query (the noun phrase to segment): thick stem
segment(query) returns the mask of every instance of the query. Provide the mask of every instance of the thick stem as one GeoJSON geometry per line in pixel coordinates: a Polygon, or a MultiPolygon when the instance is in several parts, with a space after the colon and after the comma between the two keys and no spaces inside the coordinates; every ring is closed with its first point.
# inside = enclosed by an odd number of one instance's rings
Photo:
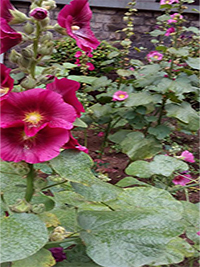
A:
{"type": "Polygon", "coordinates": [[[102,144],[100,154],[100,158],[101,158],[104,151],[105,145],[106,147],[107,139],[107,138],[110,132],[111,128],[111,124],[112,120],[109,121],[111,122],[109,122],[107,127],[105,133],[104,139],[102,144]]]}
{"type": "Polygon", "coordinates": [[[37,22],[36,25],[36,31],[35,38],[33,44],[34,59],[31,65],[31,71],[30,69],[31,75],[34,79],[35,77],[35,70],[37,62],[38,46],[40,36],[41,30],[40,30],[41,28],[39,22],[37,22]]]}
{"type": "Polygon", "coordinates": [[[160,112],[158,120],[158,125],[162,124],[161,123],[161,122],[163,115],[164,110],[166,101],[165,97],[162,101],[162,106],[161,104],[160,112]]]}
{"type": "Polygon", "coordinates": [[[35,173],[34,168],[32,164],[29,164],[30,171],[29,172],[27,176],[27,184],[25,196],[25,200],[28,202],[30,202],[32,198],[34,191],[34,185],[33,180],[34,182],[35,173]]]}

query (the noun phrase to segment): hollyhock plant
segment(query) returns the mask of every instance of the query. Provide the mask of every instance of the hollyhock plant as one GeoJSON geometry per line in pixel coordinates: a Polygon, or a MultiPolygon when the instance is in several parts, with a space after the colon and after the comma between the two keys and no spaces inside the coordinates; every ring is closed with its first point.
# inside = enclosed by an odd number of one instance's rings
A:
{"type": "Polygon", "coordinates": [[[172,181],[175,185],[179,185],[184,186],[192,180],[192,179],[191,175],[186,173],[187,172],[183,172],[179,175],[175,176],[173,180],[172,181]]]}
{"type": "Polygon", "coordinates": [[[15,46],[21,42],[22,40],[22,35],[10,27],[5,19],[1,17],[0,20],[0,54],[5,52],[14,46],[15,46]]]}
{"type": "Polygon", "coordinates": [[[65,28],[68,35],[75,39],[78,47],[84,51],[89,52],[93,51],[92,50],[97,48],[97,47],[100,43],[96,38],[90,28],[90,21],[92,17],[92,13],[89,6],[88,0],[72,0],[69,5],[65,5],[63,9],[59,12],[58,17],[58,23],[61,27],[65,28]]]}
{"type": "Polygon", "coordinates": [[[14,83],[14,79],[9,75],[11,70],[11,69],[6,67],[4,64],[0,64],[0,68],[1,74],[0,81],[1,85],[0,98],[2,100],[6,98],[7,98],[8,95],[13,88],[14,83]]]}
{"type": "Polygon", "coordinates": [[[61,95],[55,92],[45,89],[35,88],[27,91],[21,92],[11,92],[8,98],[4,101],[3,106],[1,110],[1,127],[4,128],[23,126],[26,135],[30,137],[34,137],[40,130],[47,126],[51,128],[62,128],[68,130],[72,129],[73,123],[77,117],[74,107],[64,102],[61,95]]]}
{"type": "Polygon", "coordinates": [[[80,84],[78,82],[65,78],[60,79],[56,78],[55,78],[53,82],[48,84],[46,87],[49,90],[54,91],[60,94],[63,98],[65,102],[73,106],[75,109],[77,113],[77,116],[79,117],[81,116],[81,112],[85,112],[83,106],[76,96],[76,91],[80,88],[80,84]]]}
{"type": "Polygon", "coordinates": [[[183,16],[182,15],[178,13],[175,13],[169,16],[172,18],[168,20],[168,23],[176,23],[179,19],[183,19],[183,16]]]}
{"type": "Polygon", "coordinates": [[[180,158],[187,162],[194,163],[195,162],[194,157],[194,155],[187,150],[183,151],[179,157],[180,158]]]}
{"type": "Polygon", "coordinates": [[[66,259],[66,254],[64,252],[62,247],[53,247],[55,248],[50,248],[49,250],[52,254],[56,261],[56,262],[60,262],[66,259]]]}
{"type": "Polygon", "coordinates": [[[37,20],[42,20],[46,18],[48,14],[48,11],[47,10],[43,8],[38,7],[34,9],[30,12],[30,16],[31,16],[37,20]]]}
{"type": "Polygon", "coordinates": [[[10,161],[17,162],[24,161],[33,164],[48,161],[55,157],[59,155],[61,147],[67,142],[69,141],[70,131],[63,128],[50,128],[48,125],[39,131],[32,137],[26,135],[23,125],[19,125],[19,126],[1,129],[1,137],[0,141],[1,143],[1,159],[5,161],[10,161]]]}
{"type": "Polygon", "coordinates": [[[173,34],[175,32],[175,28],[173,27],[169,27],[171,28],[167,29],[166,33],[164,35],[166,36],[170,36],[172,32],[173,34]]]}
{"type": "Polygon", "coordinates": [[[164,55],[156,51],[151,51],[151,52],[147,54],[147,59],[150,63],[151,62],[155,60],[157,61],[162,60],[163,56],[164,55]]]}
{"type": "Polygon", "coordinates": [[[128,95],[129,96],[127,92],[123,91],[118,91],[114,93],[112,100],[115,101],[122,101],[126,99],[127,97],[128,99],[128,95]]]}

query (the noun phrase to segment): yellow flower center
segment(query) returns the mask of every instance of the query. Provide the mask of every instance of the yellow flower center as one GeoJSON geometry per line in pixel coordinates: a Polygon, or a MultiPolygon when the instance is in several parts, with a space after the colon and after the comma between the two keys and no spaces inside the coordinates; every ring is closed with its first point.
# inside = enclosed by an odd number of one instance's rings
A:
{"type": "Polygon", "coordinates": [[[120,93],[119,98],[121,98],[121,99],[125,97],[125,95],[121,94],[120,93]]]}
{"type": "Polygon", "coordinates": [[[158,55],[155,55],[154,58],[157,59],[158,59],[158,55]]]}
{"type": "Polygon", "coordinates": [[[0,88],[0,96],[4,96],[9,90],[9,88],[8,87],[2,88],[4,87],[0,88]]]}
{"type": "Polygon", "coordinates": [[[80,27],[76,25],[72,25],[74,26],[71,26],[72,31],[76,31],[80,29],[80,27]]]}
{"type": "Polygon", "coordinates": [[[35,111],[33,112],[32,112],[25,114],[25,116],[24,121],[32,124],[36,124],[41,121],[43,117],[39,112],[35,111]]]}

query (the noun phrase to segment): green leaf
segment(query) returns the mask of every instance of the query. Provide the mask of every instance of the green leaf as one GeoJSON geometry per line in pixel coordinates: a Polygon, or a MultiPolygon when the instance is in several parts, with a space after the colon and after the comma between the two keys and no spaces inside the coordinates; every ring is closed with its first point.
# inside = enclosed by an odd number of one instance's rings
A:
{"type": "Polygon", "coordinates": [[[57,157],[51,160],[50,163],[53,169],[62,177],[70,181],[81,183],[87,185],[91,184],[95,177],[91,171],[91,166],[92,168],[93,163],[92,159],[85,153],[84,152],[80,152],[73,150],[65,150],[57,157]]]}
{"type": "Polygon", "coordinates": [[[55,265],[56,263],[56,262],[50,251],[49,251],[45,249],[41,249],[35,254],[29,257],[22,260],[15,261],[12,263],[12,267],[29,267],[27,266],[36,267],[50,267],[55,265]]]}
{"type": "Polygon", "coordinates": [[[126,187],[135,185],[144,186],[150,186],[149,184],[142,182],[135,178],[131,177],[126,177],[122,179],[114,185],[121,187],[126,187]]]}
{"type": "Polygon", "coordinates": [[[109,115],[111,113],[112,109],[109,105],[102,105],[98,103],[95,104],[89,108],[93,111],[93,116],[97,117],[95,118],[100,118],[106,115],[109,115]]]}
{"type": "Polygon", "coordinates": [[[182,218],[182,206],[178,201],[174,200],[172,196],[163,190],[148,188],[131,188],[126,196],[124,191],[122,201],[119,205],[122,210],[106,212],[102,211],[84,211],[79,213],[78,221],[83,230],[81,233],[81,237],[87,248],[87,253],[90,258],[98,264],[107,267],[133,267],[137,267],[152,263],[156,260],[157,264],[163,261],[163,258],[166,253],[170,262],[171,256],[171,248],[168,248],[168,243],[184,231],[184,225],[181,220],[182,218]],[[124,206],[120,205],[124,203],[124,206]]]}
{"type": "Polygon", "coordinates": [[[21,213],[17,213],[9,216],[1,218],[1,230],[0,228],[1,234],[1,262],[14,261],[24,259],[32,255],[38,251],[47,243],[48,239],[48,233],[44,223],[37,216],[33,214],[21,213]]]}
{"type": "Polygon", "coordinates": [[[199,128],[199,117],[196,111],[192,108],[190,104],[186,102],[182,102],[181,104],[172,104],[174,103],[168,104],[165,107],[165,108],[167,112],[167,116],[171,117],[176,118],[182,122],[186,124],[188,124],[188,128],[192,131],[197,131],[199,128]]]}
{"type": "Polygon", "coordinates": [[[72,124],[77,127],[87,128],[88,126],[84,121],[79,118],[76,118],[75,122],[72,124]]]}
{"type": "Polygon", "coordinates": [[[161,140],[165,138],[170,135],[171,131],[171,130],[168,126],[164,125],[159,125],[155,127],[149,127],[148,132],[150,134],[154,135],[157,139],[161,140]]]}
{"type": "Polygon", "coordinates": [[[159,103],[161,99],[161,96],[153,94],[152,94],[148,92],[142,91],[144,92],[131,93],[127,99],[125,106],[130,107],[144,106],[149,104],[152,103],[159,103]]]}
{"type": "Polygon", "coordinates": [[[120,53],[118,51],[114,51],[108,54],[108,58],[110,59],[114,57],[117,57],[120,53]]]}
{"type": "Polygon", "coordinates": [[[92,84],[96,78],[97,77],[87,76],[83,76],[79,75],[81,76],[75,75],[69,75],[67,78],[81,83],[92,84]]]}
{"type": "Polygon", "coordinates": [[[195,69],[200,70],[200,58],[191,58],[189,57],[186,61],[186,62],[191,68],[195,69]]]}
{"type": "Polygon", "coordinates": [[[170,47],[172,48],[168,48],[168,52],[174,55],[182,57],[187,57],[189,54],[189,48],[187,47],[183,47],[176,49],[178,48],[170,47]]]}
{"type": "Polygon", "coordinates": [[[118,69],[117,72],[117,73],[119,76],[128,77],[132,75],[133,75],[133,71],[131,70],[122,69],[118,69]]]}
{"type": "Polygon", "coordinates": [[[125,170],[126,174],[136,176],[142,178],[148,178],[152,176],[154,174],[150,168],[150,163],[146,161],[138,160],[139,161],[132,162],[125,170]]]}
{"type": "Polygon", "coordinates": [[[113,142],[118,144],[122,142],[128,134],[132,132],[131,130],[122,130],[118,131],[115,133],[111,135],[109,135],[108,139],[113,142]]]}
{"type": "Polygon", "coordinates": [[[145,138],[143,134],[140,132],[133,132],[129,134],[128,134],[120,144],[120,145],[122,148],[122,152],[127,154],[127,156],[133,160],[144,159],[153,157],[156,154],[161,151],[162,147],[160,143],[155,139],[153,137],[145,138]]]}

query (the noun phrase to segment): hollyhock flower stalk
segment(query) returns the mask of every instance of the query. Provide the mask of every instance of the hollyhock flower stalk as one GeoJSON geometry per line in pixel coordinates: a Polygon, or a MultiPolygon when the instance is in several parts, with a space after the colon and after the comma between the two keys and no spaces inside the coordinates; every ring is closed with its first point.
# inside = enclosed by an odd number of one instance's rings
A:
{"type": "Polygon", "coordinates": [[[97,47],[100,43],[96,38],[90,28],[90,21],[92,17],[92,13],[89,7],[89,5],[88,0],[72,0],[69,5],[65,5],[63,9],[59,12],[58,17],[58,24],[62,27],[66,29],[67,34],[71,37],[76,40],[77,46],[81,49],[86,52],[91,52],[92,50],[97,48],[97,47]]]}

